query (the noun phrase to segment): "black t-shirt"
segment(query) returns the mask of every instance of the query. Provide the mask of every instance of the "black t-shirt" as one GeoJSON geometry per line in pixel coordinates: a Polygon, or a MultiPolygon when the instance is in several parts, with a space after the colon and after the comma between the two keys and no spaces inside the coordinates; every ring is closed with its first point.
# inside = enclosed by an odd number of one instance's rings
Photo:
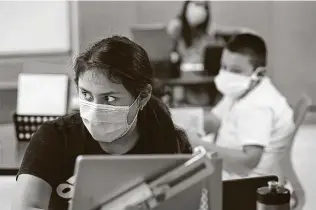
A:
{"type": "MultiPolygon", "coordinates": [[[[77,113],[43,124],[37,132],[33,136],[28,146],[19,171],[17,177],[21,174],[29,174],[41,178],[51,185],[52,189],[52,193],[49,206],[49,210],[64,210],[68,209],[68,203],[71,198],[74,183],[73,182],[73,175],[76,157],[79,155],[90,154],[107,154],[101,148],[98,142],[93,139],[83,123],[79,113],[77,113]]],[[[156,154],[179,153],[191,153],[191,148],[187,143],[182,141],[180,149],[172,149],[170,152],[171,142],[169,149],[167,144],[153,144],[151,139],[148,139],[150,135],[144,135],[140,132],[140,138],[132,150],[127,153],[130,154],[156,154]]]]}

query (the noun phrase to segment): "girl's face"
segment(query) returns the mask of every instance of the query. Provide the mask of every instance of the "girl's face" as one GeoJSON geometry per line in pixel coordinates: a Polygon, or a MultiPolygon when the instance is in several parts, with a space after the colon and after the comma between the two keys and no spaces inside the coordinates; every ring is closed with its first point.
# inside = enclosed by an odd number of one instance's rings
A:
{"type": "Polygon", "coordinates": [[[193,2],[189,2],[186,12],[186,18],[188,22],[191,26],[196,26],[204,22],[207,16],[207,12],[205,8],[205,2],[201,1],[191,1],[193,2]]]}
{"type": "MultiPolygon", "coordinates": [[[[115,83],[111,81],[102,73],[95,70],[90,70],[92,71],[87,71],[82,74],[79,78],[78,83],[78,90],[79,98],[97,104],[103,104],[115,106],[131,106],[136,99],[129,91],[128,93],[127,89],[123,85],[119,83],[115,83]]],[[[128,123],[131,123],[137,113],[139,107],[139,103],[135,103],[130,108],[128,116],[128,123]]]]}

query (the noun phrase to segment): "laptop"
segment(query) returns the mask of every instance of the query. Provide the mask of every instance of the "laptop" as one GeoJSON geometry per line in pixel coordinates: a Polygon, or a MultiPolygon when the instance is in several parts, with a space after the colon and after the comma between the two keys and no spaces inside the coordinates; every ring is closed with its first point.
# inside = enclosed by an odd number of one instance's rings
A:
{"type": "MultiPolygon", "coordinates": [[[[161,173],[181,165],[193,157],[189,154],[187,155],[134,155],[112,156],[106,156],[102,155],[96,156],[81,156],[77,159],[75,169],[76,178],[73,199],[70,203],[69,209],[74,210],[86,210],[95,209],[102,201],[109,200],[114,196],[132,187],[139,185],[145,180],[153,180],[161,175],[161,173]]],[[[195,197],[193,191],[193,194],[187,203],[189,208],[186,210],[197,209],[199,204],[200,195],[197,191],[195,197]]],[[[201,188],[197,189],[201,193],[201,188]]]]}
{"type": "MultiPolygon", "coordinates": [[[[183,164],[188,160],[192,158],[192,155],[128,155],[118,156],[96,155],[80,156],[76,159],[75,173],[75,187],[72,201],[70,203],[69,210],[103,210],[99,204],[112,198],[130,188],[141,184],[145,180],[149,181],[155,179],[160,176],[165,172],[183,164]]],[[[262,177],[223,181],[223,210],[250,209],[256,209],[256,192],[257,188],[267,185],[268,181],[278,181],[277,176],[266,176],[262,177]]],[[[174,198],[167,201],[153,210],[178,209],[186,210],[199,209],[201,200],[201,195],[202,183],[190,188],[174,198]]],[[[217,192],[221,193],[220,184],[213,181],[220,182],[220,173],[214,173],[215,180],[211,179],[211,186],[215,186],[212,190],[212,199],[216,201],[222,197],[217,194],[217,192]]]]}
{"type": "Polygon", "coordinates": [[[145,49],[151,61],[164,61],[169,60],[169,56],[174,44],[173,40],[169,34],[167,33],[166,28],[164,24],[138,24],[140,25],[135,25],[131,27],[131,32],[133,37],[133,41],[135,42],[141,46],[145,49]]]}

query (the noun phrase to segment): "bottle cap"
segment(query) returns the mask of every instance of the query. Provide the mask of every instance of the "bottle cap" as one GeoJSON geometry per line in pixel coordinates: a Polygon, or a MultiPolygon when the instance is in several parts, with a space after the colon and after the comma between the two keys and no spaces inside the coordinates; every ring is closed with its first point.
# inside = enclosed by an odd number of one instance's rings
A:
{"type": "Polygon", "coordinates": [[[279,185],[277,181],[269,181],[268,184],[268,186],[271,191],[276,190],[278,190],[276,189],[280,186],[279,185]]]}
{"type": "Polygon", "coordinates": [[[290,202],[290,196],[291,198],[290,191],[284,187],[279,185],[278,182],[274,181],[270,181],[272,182],[268,182],[268,186],[262,187],[257,190],[257,201],[264,204],[269,205],[282,205],[290,202]]]}

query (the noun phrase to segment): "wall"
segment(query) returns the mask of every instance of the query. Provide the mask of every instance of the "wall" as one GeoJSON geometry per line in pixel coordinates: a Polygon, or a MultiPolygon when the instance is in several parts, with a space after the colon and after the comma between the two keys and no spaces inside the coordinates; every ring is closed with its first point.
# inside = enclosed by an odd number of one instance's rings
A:
{"type": "MultiPolygon", "coordinates": [[[[212,7],[213,17],[214,23],[220,27],[243,27],[251,29],[255,31],[261,35],[265,39],[268,49],[272,48],[273,34],[272,26],[273,12],[273,2],[269,1],[246,1],[248,2],[240,1],[235,1],[223,2],[217,1],[212,3],[212,7]]],[[[274,55],[272,51],[268,54],[268,72],[269,76],[273,76],[274,55]]]]}
{"type": "Polygon", "coordinates": [[[0,56],[13,56],[17,54],[22,55],[28,54],[29,55],[66,53],[70,51],[70,30],[71,30],[69,18],[70,4],[66,1],[0,1],[0,27],[6,33],[0,33],[0,56]]]}
{"type": "Polygon", "coordinates": [[[7,62],[5,63],[0,63],[0,82],[16,81],[19,73],[22,72],[22,68],[23,64],[21,62],[17,62],[11,63],[7,62]]]}
{"type": "Polygon", "coordinates": [[[120,35],[124,35],[130,37],[129,26],[136,23],[137,3],[132,1],[128,2],[122,1],[79,1],[79,33],[80,47],[81,51],[85,49],[95,42],[103,38],[116,34],[120,35]]]}
{"type": "MultiPolygon", "coordinates": [[[[103,2],[85,2],[79,2],[80,44],[80,49],[81,51],[102,37],[106,37],[115,34],[119,34],[131,37],[129,28],[133,24],[163,23],[167,24],[169,20],[179,14],[182,8],[182,1],[157,1],[103,2]],[[116,15],[118,14],[125,14],[123,15],[116,15]]],[[[260,33],[267,41],[269,46],[271,42],[272,32],[271,18],[272,20],[272,2],[222,2],[219,1],[215,2],[211,2],[212,18],[214,23],[218,26],[235,26],[250,28],[260,33]]],[[[273,62],[269,62],[269,68],[272,69],[273,62]]],[[[270,59],[274,58],[272,52],[270,55],[270,59]]]]}
{"type": "MultiPolygon", "coordinates": [[[[314,16],[316,9],[316,2],[278,2],[268,1],[244,2],[240,1],[236,2],[217,1],[211,3],[214,23],[218,26],[238,26],[247,27],[259,32],[267,40],[269,51],[269,61],[268,72],[277,87],[289,98],[290,102],[294,102],[302,91],[307,92],[316,102],[316,93],[313,91],[316,87],[315,77],[313,73],[315,65],[314,56],[316,53],[316,32],[315,28],[316,20],[314,16]]],[[[145,1],[93,1],[87,2],[83,1],[79,1],[78,12],[80,52],[96,41],[114,34],[119,34],[131,37],[129,28],[131,24],[142,23],[155,23],[159,22],[166,23],[180,11],[182,3],[178,1],[153,1],[149,2],[145,1]]],[[[0,81],[8,81],[16,79],[17,74],[23,71],[23,65],[17,61],[17,63],[5,64],[0,63],[0,81]]]]}
{"type": "Polygon", "coordinates": [[[301,93],[305,92],[310,95],[313,100],[313,104],[316,104],[316,61],[315,57],[316,53],[316,2],[274,2],[273,12],[274,14],[273,30],[274,34],[273,39],[273,50],[275,54],[273,78],[279,89],[291,100],[296,101],[301,93]]]}
{"type": "Polygon", "coordinates": [[[163,23],[167,24],[170,20],[180,13],[182,8],[182,2],[180,1],[163,1],[165,2],[157,1],[145,1],[141,2],[137,2],[137,15],[136,20],[137,18],[137,23],[143,24],[154,23],[163,23]]]}
{"type": "MultiPolygon", "coordinates": [[[[71,62],[70,58],[72,58],[68,55],[62,55],[60,56],[50,56],[43,58],[40,57],[36,58],[23,58],[3,60],[0,60],[0,87],[1,87],[3,83],[11,83],[11,82],[15,83],[17,80],[19,74],[23,72],[41,73],[50,72],[46,69],[42,67],[44,66],[36,66],[37,63],[57,64],[61,64],[69,66],[71,62]],[[25,63],[26,65],[30,64],[34,64],[32,69],[25,69],[25,63]]],[[[57,73],[61,72],[66,73],[67,69],[62,70],[58,69],[54,69],[52,73],[57,73]]]]}
{"type": "MultiPolygon", "coordinates": [[[[182,7],[182,1],[131,1],[127,2],[123,1],[115,2],[97,2],[93,1],[89,2],[80,1],[79,6],[80,38],[81,48],[82,51],[88,45],[102,37],[106,37],[115,34],[120,34],[130,37],[131,35],[129,29],[132,24],[164,23],[168,23],[168,21],[178,15],[182,7]]],[[[271,22],[272,15],[271,14],[272,11],[270,2],[211,2],[212,17],[216,25],[249,27],[262,34],[268,40],[270,40],[271,22]]]]}
{"type": "MultiPolygon", "coordinates": [[[[9,19],[1,22],[1,26],[4,32],[1,37],[1,43],[15,43],[16,46],[6,46],[1,50],[4,56],[0,56],[0,88],[8,84],[12,84],[16,83],[18,74],[24,71],[23,66],[25,62],[35,63],[37,62],[60,63],[68,64],[70,56],[69,51],[74,51],[73,38],[69,32],[73,30],[73,17],[69,15],[69,11],[73,10],[73,2],[17,2],[7,3],[5,2],[1,4],[1,12],[5,15],[6,13],[15,14],[6,16],[9,19]],[[13,56],[17,53],[17,46],[21,46],[19,50],[21,54],[18,58],[13,56]],[[40,52],[46,52],[46,55],[40,54],[40,52]],[[29,14],[26,18],[27,12],[29,12],[29,14]]],[[[41,72],[46,70],[40,66],[38,67],[34,65],[34,67],[30,72],[41,72]]]]}

